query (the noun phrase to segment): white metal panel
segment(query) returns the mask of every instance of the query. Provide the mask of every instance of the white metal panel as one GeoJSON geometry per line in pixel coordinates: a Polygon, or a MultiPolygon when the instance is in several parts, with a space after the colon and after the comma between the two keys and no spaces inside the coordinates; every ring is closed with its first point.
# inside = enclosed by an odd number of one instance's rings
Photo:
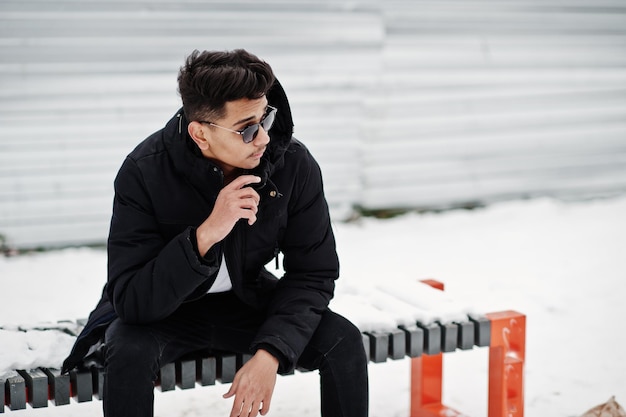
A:
{"type": "Polygon", "coordinates": [[[334,217],[341,220],[355,204],[368,209],[405,208],[440,208],[489,203],[494,200],[545,195],[584,197],[625,191],[626,183],[626,0],[505,0],[387,0],[166,1],[162,0],[5,0],[0,3],[0,232],[12,246],[43,246],[104,242],[109,225],[113,178],[124,156],[142,139],[159,128],[177,110],[176,72],[190,50],[246,48],[271,62],[291,98],[297,137],[307,144],[322,166],[328,198],[334,217]]]}
{"type": "Polygon", "coordinates": [[[185,57],[194,49],[219,49],[246,48],[270,62],[293,102],[297,137],[309,146],[322,166],[329,202],[334,213],[346,213],[356,201],[360,184],[358,164],[353,152],[358,146],[364,87],[378,75],[377,64],[384,34],[381,15],[367,7],[353,8],[349,2],[321,1],[228,1],[183,1],[21,0],[0,2],[0,231],[9,245],[22,247],[105,242],[112,198],[112,181],[124,157],[138,142],[163,125],[180,106],[176,90],[176,74],[185,57]]]}
{"type": "Polygon", "coordinates": [[[500,1],[392,1],[381,2],[387,31],[383,52],[383,68],[379,84],[366,103],[367,117],[363,124],[363,193],[360,204],[367,209],[407,208],[440,208],[489,203],[496,200],[544,195],[577,197],[622,192],[626,189],[626,2],[617,0],[595,2],[522,0],[500,1]]]}

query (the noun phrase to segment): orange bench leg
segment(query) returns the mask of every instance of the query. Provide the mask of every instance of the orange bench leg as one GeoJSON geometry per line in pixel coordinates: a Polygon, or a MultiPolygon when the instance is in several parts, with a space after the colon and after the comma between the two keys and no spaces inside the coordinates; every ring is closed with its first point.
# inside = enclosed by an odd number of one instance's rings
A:
{"type": "MultiPolygon", "coordinates": [[[[411,359],[411,394],[410,417],[436,417],[440,416],[455,417],[461,417],[463,414],[446,406],[442,402],[443,364],[443,352],[435,355],[425,355],[411,359]]],[[[421,280],[432,287],[442,291],[444,290],[444,283],[434,280],[421,280]]]]}
{"type": "Polygon", "coordinates": [[[434,355],[424,355],[420,357],[411,359],[411,396],[410,417],[437,417],[441,416],[454,417],[461,417],[463,414],[442,404],[443,363],[443,353],[434,355]]]}
{"type": "Polygon", "coordinates": [[[524,397],[523,384],[525,353],[525,341],[526,317],[522,314],[512,311],[505,311],[485,315],[491,320],[491,339],[489,357],[489,394],[488,417],[524,417],[524,397]]]}
{"type": "MultiPolygon", "coordinates": [[[[523,379],[524,375],[526,318],[523,314],[514,311],[495,312],[485,315],[491,322],[491,335],[489,357],[489,388],[488,417],[523,417],[524,411],[523,379]]],[[[425,355],[411,360],[411,392],[410,417],[463,417],[463,414],[442,404],[443,366],[443,353],[435,355],[425,355]]],[[[444,284],[435,280],[423,280],[421,281],[439,290],[444,290],[444,284]]]]}

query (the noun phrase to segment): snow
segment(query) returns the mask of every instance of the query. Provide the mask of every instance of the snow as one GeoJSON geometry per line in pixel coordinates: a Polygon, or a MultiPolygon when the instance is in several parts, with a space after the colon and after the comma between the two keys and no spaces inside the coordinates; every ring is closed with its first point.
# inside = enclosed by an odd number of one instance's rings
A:
{"type": "MultiPolygon", "coordinates": [[[[619,403],[626,403],[626,334],[622,320],[626,315],[626,304],[623,300],[626,288],[626,197],[613,199],[566,203],[547,199],[498,203],[483,209],[425,214],[410,214],[386,220],[364,218],[355,222],[335,224],[342,275],[332,307],[354,321],[363,330],[373,330],[408,320],[453,319],[468,312],[483,313],[514,309],[527,315],[527,339],[525,373],[526,416],[577,416],[614,395],[619,403]],[[430,277],[445,282],[446,290],[443,294],[416,281],[430,277]]],[[[0,374],[15,368],[58,363],[68,352],[73,338],[60,331],[43,332],[36,330],[59,320],[85,317],[95,305],[106,277],[106,256],[102,249],[79,248],[0,258],[0,374]]],[[[486,415],[488,348],[479,348],[444,355],[444,403],[471,416],[486,415]]],[[[374,417],[409,416],[409,360],[370,364],[370,415],[374,417]]],[[[219,385],[172,393],[155,392],[156,416],[182,416],[228,415],[231,401],[220,398],[227,388],[219,385]]],[[[269,416],[319,416],[318,374],[311,372],[279,378],[269,416]]],[[[101,403],[95,402],[23,411],[18,415],[59,416],[101,416],[101,403]]]]}

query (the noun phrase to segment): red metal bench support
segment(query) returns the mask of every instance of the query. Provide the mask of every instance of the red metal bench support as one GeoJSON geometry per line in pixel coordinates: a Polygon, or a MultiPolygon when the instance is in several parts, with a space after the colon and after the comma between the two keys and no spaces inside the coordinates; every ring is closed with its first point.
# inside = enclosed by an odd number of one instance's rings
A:
{"type": "MultiPolygon", "coordinates": [[[[491,324],[491,338],[489,348],[489,374],[488,417],[524,417],[524,393],[523,389],[524,373],[526,316],[513,310],[486,314],[491,324]]],[[[419,357],[411,359],[411,368],[410,417],[436,417],[440,416],[455,417],[466,415],[443,404],[443,352],[432,355],[425,354],[419,357]]],[[[424,280],[424,282],[440,290],[444,289],[443,283],[432,280],[424,280]]]]}
{"type": "Polygon", "coordinates": [[[489,357],[489,417],[524,417],[524,389],[523,385],[524,375],[526,318],[523,314],[512,311],[505,311],[485,315],[490,319],[492,328],[492,336],[489,357]]]}

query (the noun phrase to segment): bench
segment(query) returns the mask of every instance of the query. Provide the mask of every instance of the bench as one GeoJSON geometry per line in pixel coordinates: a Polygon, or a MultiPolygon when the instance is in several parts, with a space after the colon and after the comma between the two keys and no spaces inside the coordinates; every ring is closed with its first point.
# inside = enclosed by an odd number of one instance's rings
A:
{"type": "MultiPolygon", "coordinates": [[[[524,409],[523,384],[525,352],[525,316],[515,311],[503,311],[477,316],[468,315],[466,321],[422,323],[418,322],[386,330],[366,331],[362,333],[364,346],[370,362],[377,363],[409,357],[411,365],[410,417],[460,416],[463,414],[442,404],[443,358],[445,353],[482,347],[489,347],[489,368],[488,417],[523,417],[524,409]]],[[[44,368],[29,370],[18,370],[4,380],[0,380],[0,414],[6,409],[13,411],[26,409],[28,404],[32,409],[47,407],[50,402],[57,406],[102,399],[103,372],[101,368],[93,366],[88,369],[73,370],[67,375],[61,375],[59,370],[44,368]]],[[[218,381],[224,384],[232,382],[236,372],[251,356],[226,352],[214,352],[207,351],[195,353],[162,367],[156,385],[162,392],[213,385],[218,381]]],[[[427,279],[426,283],[443,291],[443,283],[427,279]]]]}

